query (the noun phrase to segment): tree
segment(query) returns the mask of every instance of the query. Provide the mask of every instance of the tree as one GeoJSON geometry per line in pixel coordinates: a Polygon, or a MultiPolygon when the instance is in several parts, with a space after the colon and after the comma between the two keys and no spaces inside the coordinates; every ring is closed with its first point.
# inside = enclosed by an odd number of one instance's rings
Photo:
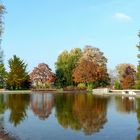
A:
{"type": "Polygon", "coordinates": [[[30,87],[30,79],[26,69],[27,69],[27,64],[25,64],[25,62],[15,55],[14,54],[13,58],[12,58],[8,61],[10,70],[8,74],[7,73],[7,78],[6,85],[7,83],[7,88],[15,90],[16,89],[26,89],[30,87]]]}
{"type": "Polygon", "coordinates": [[[54,83],[55,79],[56,79],[55,76],[55,75],[49,67],[48,65],[44,63],[40,63],[37,67],[34,68],[30,75],[31,80],[33,84],[39,84],[43,85],[44,83],[44,85],[48,83],[54,83]]]}
{"type": "Polygon", "coordinates": [[[114,83],[114,89],[118,90],[121,89],[121,86],[119,81],[117,80],[115,80],[114,83]]]}
{"type": "Polygon", "coordinates": [[[106,59],[103,53],[104,52],[101,52],[99,48],[93,47],[88,45],[86,46],[85,46],[83,54],[81,58],[82,59],[95,62],[100,66],[103,66],[106,70],[107,57],[106,59]]]}
{"type": "Polygon", "coordinates": [[[1,49],[1,45],[0,47],[0,64],[3,64],[3,50],[1,49]]]}
{"type": "Polygon", "coordinates": [[[7,73],[5,69],[4,64],[0,64],[0,88],[4,88],[6,79],[7,73]]]}
{"type": "Polygon", "coordinates": [[[75,48],[73,49],[69,52],[66,50],[61,53],[58,57],[56,64],[55,62],[56,70],[56,78],[57,76],[56,82],[55,84],[60,87],[68,86],[69,85],[73,85],[74,83],[72,76],[72,72],[75,67],[76,67],[77,63],[77,62],[81,56],[82,54],[82,50],[79,48],[75,48]]]}
{"type": "Polygon", "coordinates": [[[129,66],[126,68],[121,80],[121,87],[124,89],[134,88],[135,82],[135,70],[129,66]]]}
{"type": "Polygon", "coordinates": [[[117,80],[119,80],[120,81],[125,73],[126,68],[129,67],[130,67],[135,70],[136,69],[134,65],[133,64],[125,63],[120,63],[122,64],[118,64],[116,67],[117,75],[117,80]]]}
{"type": "Polygon", "coordinates": [[[84,83],[89,84],[94,83],[94,86],[104,86],[108,84],[109,84],[109,76],[107,72],[106,64],[107,60],[103,55],[103,53],[97,48],[92,47],[90,46],[86,46],[84,50],[83,54],[79,60],[77,64],[77,66],[73,71],[73,78],[76,83],[84,83]]]}
{"type": "Polygon", "coordinates": [[[113,87],[117,80],[118,83],[119,82],[117,77],[117,73],[116,69],[114,70],[111,69],[107,72],[109,73],[110,83],[111,87],[113,88],[113,87]]]}
{"type": "Polygon", "coordinates": [[[2,41],[1,37],[3,32],[3,18],[2,20],[3,16],[4,12],[5,12],[5,8],[3,4],[1,2],[0,5],[0,88],[3,88],[5,85],[6,71],[4,67],[3,60],[3,51],[1,47],[1,39],[2,41]]]}
{"type": "Polygon", "coordinates": [[[73,74],[74,81],[77,83],[86,83],[95,82],[101,78],[102,78],[103,74],[102,76],[104,69],[100,66],[98,66],[98,64],[92,61],[85,60],[81,60],[81,62],[80,60],[76,68],[74,69],[73,74]]]}
{"type": "Polygon", "coordinates": [[[3,18],[2,20],[3,16],[4,12],[5,12],[5,8],[3,4],[1,2],[0,5],[0,64],[3,64],[3,52],[1,48],[1,38],[3,31],[3,18]]]}
{"type": "MultiPolygon", "coordinates": [[[[135,87],[138,89],[140,89],[140,54],[137,55],[137,56],[139,60],[138,63],[136,75],[136,83],[135,87]]],[[[136,47],[138,48],[138,51],[140,51],[140,41],[139,43],[136,47]]],[[[140,39],[140,32],[139,30],[138,36],[140,39]]]]}

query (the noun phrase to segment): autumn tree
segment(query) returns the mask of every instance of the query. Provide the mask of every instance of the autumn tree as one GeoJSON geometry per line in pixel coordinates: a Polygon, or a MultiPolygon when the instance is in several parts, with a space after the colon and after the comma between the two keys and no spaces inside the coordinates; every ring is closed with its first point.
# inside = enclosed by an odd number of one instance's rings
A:
{"type": "MultiPolygon", "coordinates": [[[[138,63],[136,75],[136,83],[135,87],[138,89],[140,89],[140,54],[137,55],[137,56],[139,60],[138,63]]],[[[139,44],[136,46],[140,52],[140,41],[139,44]]],[[[140,32],[139,30],[138,36],[140,39],[140,32]]]]}
{"type": "Polygon", "coordinates": [[[129,66],[127,67],[126,68],[122,77],[121,82],[121,86],[123,89],[127,89],[134,88],[135,82],[135,70],[129,66]]]}
{"type": "Polygon", "coordinates": [[[55,62],[56,70],[56,77],[57,77],[56,81],[56,85],[60,87],[69,86],[67,85],[72,85],[74,84],[72,76],[72,72],[75,67],[76,67],[77,63],[77,62],[81,56],[82,54],[82,50],[79,48],[75,48],[73,49],[69,52],[66,50],[61,53],[58,57],[56,64],[55,62]]]}
{"type": "Polygon", "coordinates": [[[8,61],[10,70],[7,75],[7,79],[6,84],[7,84],[7,88],[15,90],[16,89],[28,89],[30,86],[30,81],[29,76],[27,70],[27,64],[25,64],[25,62],[15,55],[14,54],[13,58],[12,58],[8,61]]]}
{"type": "Polygon", "coordinates": [[[120,63],[122,64],[118,64],[116,67],[117,76],[117,80],[119,80],[120,81],[125,73],[126,68],[129,67],[130,67],[135,70],[136,69],[134,65],[133,64],[125,63],[120,63]]]}
{"type": "Polygon", "coordinates": [[[97,48],[92,47],[90,46],[86,46],[84,50],[83,54],[79,60],[77,64],[77,66],[73,71],[73,78],[76,83],[86,83],[86,84],[90,83],[94,83],[94,86],[104,86],[108,84],[109,84],[109,76],[107,72],[107,68],[106,66],[107,60],[104,56],[102,52],[97,48]]]}
{"type": "Polygon", "coordinates": [[[36,66],[30,74],[30,77],[32,84],[38,85],[36,84],[44,85],[50,83],[54,83],[55,79],[55,75],[52,71],[47,64],[43,63],[40,63],[37,67],[36,66]]]}
{"type": "Polygon", "coordinates": [[[79,60],[78,66],[74,69],[73,74],[74,81],[78,83],[84,83],[95,82],[100,79],[102,79],[104,72],[104,71],[103,67],[100,66],[96,63],[92,61],[84,60],[84,59],[80,61],[79,60]]]}
{"type": "Polygon", "coordinates": [[[95,62],[100,66],[102,66],[106,69],[107,58],[104,56],[103,52],[101,52],[99,48],[93,47],[88,45],[86,46],[85,46],[82,57],[80,58],[82,59],[95,62]]]}

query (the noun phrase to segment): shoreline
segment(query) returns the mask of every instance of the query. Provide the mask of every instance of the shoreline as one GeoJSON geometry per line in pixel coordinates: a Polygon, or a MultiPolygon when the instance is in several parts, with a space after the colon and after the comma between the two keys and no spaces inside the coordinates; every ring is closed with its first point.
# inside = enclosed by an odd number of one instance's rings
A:
{"type": "Polygon", "coordinates": [[[107,92],[96,92],[98,93],[94,92],[94,89],[93,92],[92,94],[94,95],[101,96],[116,96],[129,97],[133,97],[140,98],[140,90],[126,89],[128,90],[110,90],[107,92]],[[127,93],[128,92],[133,92],[136,94],[131,94],[127,93]],[[123,92],[126,92],[125,94],[121,93],[123,92]]]}
{"type": "Polygon", "coordinates": [[[0,140],[17,140],[19,139],[8,132],[3,130],[0,130],[0,140]]]}
{"type": "MultiPolygon", "coordinates": [[[[76,94],[81,93],[85,94],[83,93],[87,93],[90,91],[84,90],[67,90],[63,91],[59,90],[20,90],[22,91],[18,90],[0,90],[0,94],[19,94],[17,93],[24,94],[35,94],[39,93],[44,94],[50,93],[55,94],[65,93],[69,93],[74,94],[74,93],[76,94]]],[[[94,95],[101,96],[116,96],[131,97],[135,97],[140,98],[140,90],[136,90],[130,89],[129,91],[133,91],[137,93],[135,95],[127,94],[122,94],[123,91],[127,91],[129,90],[109,90],[109,92],[96,92],[98,93],[94,92],[94,88],[92,92],[90,92],[94,95]]]]}

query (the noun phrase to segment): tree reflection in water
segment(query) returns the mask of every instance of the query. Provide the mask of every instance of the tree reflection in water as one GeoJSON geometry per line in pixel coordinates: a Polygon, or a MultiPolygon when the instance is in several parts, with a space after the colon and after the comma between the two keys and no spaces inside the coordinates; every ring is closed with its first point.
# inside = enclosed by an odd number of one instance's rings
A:
{"type": "MultiPolygon", "coordinates": [[[[140,130],[140,99],[136,99],[136,108],[137,118],[139,126],[137,129],[140,130]]],[[[140,135],[139,138],[140,140],[140,135]]]]}
{"type": "Polygon", "coordinates": [[[53,96],[52,94],[33,94],[31,97],[31,106],[32,110],[36,116],[37,115],[40,119],[45,120],[51,113],[51,111],[54,105],[54,101],[53,96]]]}
{"type": "Polygon", "coordinates": [[[9,121],[13,123],[14,125],[15,126],[16,126],[25,119],[26,115],[27,117],[26,111],[29,105],[30,101],[30,95],[28,94],[9,94],[7,97],[7,102],[6,100],[7,106],[10,110],[10,114],[9,121]]]}
{"type": "Polygon", "coordinates": [[[2,93],[0,96],[0,132],[4,127],[4,118],[3,114],[6,109],[6,106],[5,97],[2,93]]]}
{"type": "Polygon", "coordinates": [[[60,95],[55,97],[56,116],[58,120],[59,123],[65,128],[70,128],[76,130],[83,130],[85,134],[90,135],[96,132],[100,131],[101,127],[102,129],[104,125],[107,121],[106,115],[107,109],[108,98],[102,97],[96,97],[91,94],[62,94],[60,97],[60,95]]]}
{"type": "Polygon", "coordinates": [[[133,97],[115,97],[116,108],[118,112],[125,113],[135,112],[136,111],[135,106],[135,98],[133,97]]]}

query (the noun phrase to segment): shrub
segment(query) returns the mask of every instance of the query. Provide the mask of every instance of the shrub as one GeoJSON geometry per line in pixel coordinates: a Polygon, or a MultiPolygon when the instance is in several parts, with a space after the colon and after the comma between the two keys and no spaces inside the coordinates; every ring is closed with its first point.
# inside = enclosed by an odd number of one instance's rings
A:
{"type": "Polygon", "coordinates": [[[93,83],[88,83],[87,86],[88,91],[91,91],[93,88],[93,83]]]}
{"type": "Polygon", "coordinates": [[[116,89],[121,89],[121,88],[120,84],[118,80],[117,79],[114,83],[114,89],[115,89],[118,90],[116,89]]]}
{"type": "Polygon", "coordinates": [[[68,86],[63,88],[65,90],[75,90],[75,87],[73,86],[68,86]]]}
{"type": "Polygon", "coordinates": [[[86,88],[86,85],[84,83],[80,83],[77,85],[78,89],[83,90],[87,89],[86,88]]]}

